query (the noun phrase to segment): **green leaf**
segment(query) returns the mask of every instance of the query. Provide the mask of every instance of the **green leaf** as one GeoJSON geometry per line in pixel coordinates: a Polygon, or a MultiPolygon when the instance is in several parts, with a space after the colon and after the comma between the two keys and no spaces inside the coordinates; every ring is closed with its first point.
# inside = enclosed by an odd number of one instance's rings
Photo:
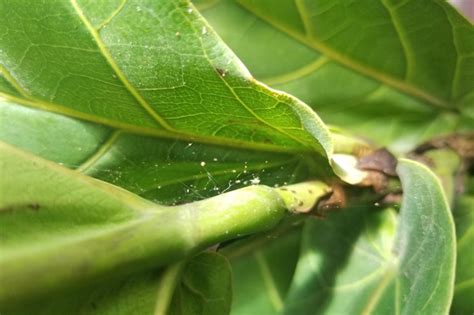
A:
{"type": "Polygon", "coordinates": [[[289,182],[293,171],[300,163],[281,153],[307,152],[318,166],[319,173],[330,173],[328,161],[334,149],[329,132],[315,113],[300,101],[286,94],[274,91],[255,81],[238,59],[220,40],[192,6],[186,1],[163,1],[158,5],[152,1],[110,1],[98,6],[95,1],[73,0],[45,4],[38,2],[0,3],[1,32],[0,49],[0,106],[2,113],[1,140],[48,158],[164,203],[184,202],[171,194],[182,181],[186,186],[197,185],[197,193],[207,196],[198,179],[208,177],[207,173],[225,175],[215,187],[221,191],[226,188],[234,170],[243,172],[244,155],[250,157],[252,171],[260,171],[267,167],[261,164],[268,160],[271,167],[286,166],[287,160],[291,161],[283,181],[289,182]],[[200,167],[201,162],[209,163],[223,156],[229,160],[208,172],[200,167]],[[260,159],[248,152],[252,150],[276,153],[274,159],[269,159],[270,153],[264,153],[260,159]],[[168,192],[156,192],[159,186],[168,188],[168,192]],[[206,151],[212,152],[214,156],[205,156],[206,151]],[[192,149],[189,144],[201,143],[192,149]],[[143,180],[143,173],[150,174],[143,180]],[[156,173],[164,174],[159,179],[156,173]]]}
{"type": "Polygon", "coordinates": [[[179,272],[170,273],[170,269],[176,269],[174,265],[164,270],[135,274],[119,281],[102,283],[98,286],[76,291],[72,294],[51,296],[34,305],[21,305],[17,308],[8,310],[3,314],[46,314],[51,315],[58,314],[118,314],[157,315],[166,314],[170,315],[189,314],[229,314],[231,302],[231,272],[230,265],[224,257],[215,253],[205,252],[186,262],[180,262],[179,272]],[[169,310],[165,313],[159,312],[158,306],[166,305],[169,310]],[[167,297],[163,290],[165,286],[170,292],[171,296],[167,297]],[[173,287],[169,282],[177,282],[173,287]],[[173,293],[175,299],[171,300],[173,293]],[[193,312],[185,312],[189,309],[193,312]]]}
{"type": "Polygon", "coordinates": [[[301,232],[301,227],[293,228],[289,222],[276,230],[270,233],[232,244],[229,248],[224,248],[223,252],[229,259],[232,266],[234,295],[231,315],[264,314],[275,314],[282,309],[284,298],[288,291],[297,262],[301,232]]]}
{"type": "MultiPolygon", "coordinates": [[[[118,187],[89,177],[44,160],[0,142],[0,227],[0,305],[17,304],[28,299],[34,299],[66,289],[82,287],[103,280],[119,278],[134,272],[160,267],[181,259],[216,243],[267,230],[275,226],[288,212],[293,205],[280,190],[258,185],[244,188],[201,201],[174,207],[159,206],[118,187]]],[[[325,192],[324,185],[315,182],[288,187],[299,200],[300,190],[303,204],[313,204],[325,192]],[[303,194],[311,189],[312,195],[303,194]]]]}
{"type": "Polygon", "coordinates": [[[249,68],[258,79],[276,88],[289,92],[311,105],[326,122],[344,127],[363,136],[378,135],[370,138],[377,143],[401,151],[406,151],[418,143],[437,135],[463,129],[472,129],[474,118],[471,104],[474,100],[474,87],[472,83],[474,75],[474,27],[446,2],[438,0],[380,1],[285,0],[279,1],[277,6],[272,0],[241,0],[237,2],[230,1],[198,1],[198,6],[211,24],[249,68]]]}
{"type": "Polygon", "coordinates": [[[224,315],[230,313],[232,297],[232,282],[231,267],[227,259],[220,255],[207,253],[208,254],[202,254],[193,259],[187,264],[182,276],[179,286],[174,294],[170,310],[167,314],[171,315],[188,314],[196,314],[209,315],[220,314],[224,315]]]}
{"type": "Polygon", "coordinates": [[[451,314],[470,314],[474,312],[474,301],[472,297],[474,296],[474,253],[473,249],[474,239],[474,194],[461,197],[456,206],[454,212],[454,218],[456,223],[457,245],[456,285],[455,283],[453,304],[451,310],[451,314]]]}
{"type": "Polygon", "coordinates": [[[398,169],[404,192],[403,201],[399,216],[393,209],[380,210],[374,207],[358,206],[350,207],[341,213],[334,214],[326,221],[308,221],[303,232],[303,247],[293,281],[285,303],[284,314],[299,314],[311,309],[314,314],[344,314],[348,313],[375,314],[446,314],[450,307],[454,284],[455,250],[454,228],[450,211],[438,179],[424,166],[408,160],[401,160],[398,169]]]}
{"type": "Polygon", "coordinates": [[[238,149],[192,142],[158,138],[122,132],[52,113],[0,102],[0,138],[30,152],[86,174],[124,188],[147,199],[163,204],[179,204],[216,195],[220,193],[246,186],[258,181],[262,184],[280,186],[302,181],[312,177],[320,177],[324,171],[320,164],[314,165],[310,154],[294,154],[238,149]]]}
{"type": "Polygon", "coordinates": [[[332,144],[327,130],[313,112],[294,98],[265,88],[253,80],[233,54],[222,44],[190,5],[169,1],[159,9],[150,3],[112,2],[98,6],[84,3],[84,14],[89,14],[94,24],[107,20],[107,24],[95,31],[88,28],[87,17],[80,16],[81,4],[57,3],[47,9],[58,13],[45,20],[28,18],[42,13],[40,2],[22,9],[22,15],[11,16],[7,12],[18,10],[16,5],[4,3],[1,12],[7,15],[3,28],[18,28],[18,22],[26,19],[23,30],[14,38],[8,35],[2,40],[1,69],[5,84],[0,86],[0,139],[35,154],[112,183],[161,204],[176,204],[202,199],[258,181],[263,184],[279,186],[331,174],[326,155],[330,155],[332,144]],[[163,131],[152,121],[153,112],[143,110],[144,100],[154,109],[168,113],[179,130],[163,131]],[[272,136],[260,128],[269,129],[251,113],[254,108],[268,116],[279,129],[288,127],[298,138],[297,142],[284,132],[272,131],[272,136]],[[217,67],[225,58],[227,73],[223,76],[211,66],[217,67]],[[30,73],[41,73],[48,79],[29,82],[30,73]],[[70,34],[54,31],[67,25],[76,38],[72,43],[70,34]],[[16,65],[14,60],[25,49],[24,63],[16,65]],[[54,62],[36,57],[38,55],[55,55],[54,62]],[[35,41],[32,45],[16,40],[22,37],[35,41]],[[196,34],[196,28],[210,30],[205,34],[196,34]],[[186,111],[182,118],[176,119],[177,111],[186,111]],[[182,87],[174,86],[175,81],[186,82],[182,87]],[[272,145],[273,136],[283,141],[272,145]],[[134,30],[122,32],[130,23],[134,30]],[[320,151],[319,141],[327,149],[320,151]],[[158,44],[166,43],[166,47],[160,49],[158,44]],[[164,26],[158,28],[157,18],[164,26]],[[127,43],[122,45],[123,37],[127,37],[127,43]],[[245,115],[245,105],[251,106],[245,115]],[[117,71],[128,76],[120,76],[117,71]]]}

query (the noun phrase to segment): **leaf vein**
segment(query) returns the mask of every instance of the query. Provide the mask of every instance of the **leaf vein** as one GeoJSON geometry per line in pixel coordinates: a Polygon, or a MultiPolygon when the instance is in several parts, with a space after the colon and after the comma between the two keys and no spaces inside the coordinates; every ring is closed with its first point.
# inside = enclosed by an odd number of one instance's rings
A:
{"type": "Polygon", "coordinates": [[[312,28],[312,24],[308,16],[304,13],[306,12],[304,3],[300,0],[294,0],[296,8],[301,20],[303,23],[305,33],[308,38],[312,38],[313,36],[312,28]]]}
{"type": "Polygon", "coordinates": [[[121,11],[125,5],[127,1],[128,0],[122,0],[118,7],[114,10],[108,18],[107,18],[95,28],[97,29],[95,30],[99,31],[104,27],[111,22],[113,18],[117,16],[121,11]]]}
{"type": "Polygon", "coordinates": [[[121,130],[117,130],[113,132],[112,132],[109,138],[99,147],[97,151],[93,154],[84,162],[79,166],[75,169],[78,171],[83,173],[87,171],[89,169],[102,157],[107,153],[116,141],[122,132],[121,130]]]}
{"type": "Polygon", "coordinates": [[[126,123],[93,115],[79,111],[57,104],[35,99],[26,99],[20,98],[1,92],[0,93],[0,102],[2,99],[20,105],[43,110],[50,112],[61,114],[66,116],[88,121],[118,129],[121,129],[132,134],[137,134],[162,138],[191,141],[222,146],[246,149],[250,149],[271,152],[298,153],[311,152],[311,148],[295,148],[263,143],[259,143],[215,136],[201,136],[193,134],[189,134],[184,132],[171,132],[154,128],[145,127],[133,125],[126,123]]]}
{"type": "Polygon", "coordinates": [[[0,64],[0,74],[2,74],[7,81],[24,97],[29,99],[30,97],[28,93],[26,91],[19,83],[4,66],[0,64]]]}
{"type": "Polygon", "coordinates": [[[390,17],[392,24],[397,35],[402,48],[406,63],[405,72],[405,80],[409,80],[412,76],[412,55],[411,51],[407,43],[408,41],[401,29],[401,24],[396,14],[394,9],[387,4],[386,0],[381,1],[382,6],[386,9],[390,17]]]}
{"type": "Polygon", "coordinates": [[[423,100],[425,104],[441,109],[457,113],[459,112],[456,108],[452,108],[448,102],[433,95],[415,86],[396,78],[381,72],[378,70],[358,62],[347,56],[336,51],[319,40],[313,37],[310,41],[307,36],[303,36],[280,25],[271,19],[253,11],[251,7],[247,7],[246,4],[241,3],[241,5],[248,9],[251,13],[256,15],[261,19],[277,29],[285,33],[305,45],[325,55],[329,58],[348,68],[355,72],[385,84],[393,88],[416,98],[423,100]]]}
{"type": "Polygon", "coordinates": [[[455,27],[452,25],[454,24],[451,18],[451,17],[446,10],[445,6],[444,6],[440,4],[435,1],[434,3],[440,6],[445,14],[452,27],[451,29],[453,45],[457,55],[455,69],[454,67],[453,73],[453,77],[451,87],[451,99],[454,100],[458,93],[457,89],[460,77],[460,72],[461,68],[460,66],[462,58],[462,56],[460,53],[458,42],[454,32],[455,27]]]}
{"type": "Polygon", "coordinates": [[[309,75],[328,63],[330,59],[323,55],[322,55],[313,61],[295,70],[281,75],[273,76],[265,78],[261,78],[259,79],[269,85],[276,85],[294,81],[309,75]]]}
{"type": "Polygon", "coordinates": [[[276,311],[280,311],[283,307],[283,302],[281,297],[276,287],[276,285],[268,265],[266,259],[260,251],[254,254],[266,288],[271,302],[273,306],[276,311]]]}
{"type": "MultiPolygon", "coordinates": [[[[269,127],[285,135],[304,146],[308,146],[298,138],[289,133],[288,133],[281,128],[277,126],[272,125],[262,118],[251,109],[237,94],[232,86],[230,86],[223,76],[219,75],[217,76],[224,84],[231,93],[242,106],[252,115],[258,120],[269,127]]],[[[179,13],[181,14],[192,29],[196,36],[200,44],[201,49],[205,57],[209,64],[213,67],[213,63],[208,54],[206,49],[205,49],[203,44],[202,39],[199,35],[199,33],[196,28],[190,20],[188,16],[174,3],[179,13]]]]}

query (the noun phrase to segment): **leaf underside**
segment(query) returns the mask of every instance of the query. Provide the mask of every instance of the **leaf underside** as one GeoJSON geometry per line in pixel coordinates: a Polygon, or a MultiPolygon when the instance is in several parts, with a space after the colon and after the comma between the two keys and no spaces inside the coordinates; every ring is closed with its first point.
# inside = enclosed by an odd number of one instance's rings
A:
{"type": "MultiPolygon", "coordinates": [[[[0,4],[2,13],[0,106],[2,120],[0,136],[2,140],[44,157],[131,190],[153,200],[168,204],[206,197],[215,193],[199,180],[217,177],[217,183],[206,183],[219,191],[260,176],[262,169],[289,165],[288,170],[298,168],[302,159],[281,155],[305,152],[318,164],[317,173],[330,175],[328,160],[332,152],[332,144],[328,130],[313,111],[295,98],[269,89],[254,80],[238,59],[219,39],[191,5],[186,2],[112,1],[96,6],[94,1],[58,1],[51,6],[38,3],[0,4]],[[169,192],[178,189],[186,194],[189,187],[198,193],[179,200],[169,192]],[[238,183],[228,182],[237,173],[251,172],[243,168],[250,168],[253,173],[237,179],[238,183]],[[160,173],[143,180],[142,173],[160,173]],[[249,151],[270,153],[254,154],[249,151]],[[200,167],[203,161],[208,168],[200,167]]],[[[289,170],[282,176],[275,174],[281,180],[267,183],[290,182],[293,171],[289,170]]]]}

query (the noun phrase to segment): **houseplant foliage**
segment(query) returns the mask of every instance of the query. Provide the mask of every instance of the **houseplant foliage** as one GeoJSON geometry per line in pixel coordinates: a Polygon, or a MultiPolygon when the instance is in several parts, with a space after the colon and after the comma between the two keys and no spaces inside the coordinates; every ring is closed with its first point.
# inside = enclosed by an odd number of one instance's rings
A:
{"type": "Polygon", "coordinates": [[[0,1],[0,313],[5,314],[264,314],[347,314],[470,314],[473,310],[473,181],[472,176],[474,108],[474,27],[446,2],[433,0],[381,1],[227,1],[126,1],[59,0],[50,2],[0,1]],[[376,150],[385,145],[398,161],[385,151],[376,150]],[[336,206],[344,209],[320,212],[336,206]]]}

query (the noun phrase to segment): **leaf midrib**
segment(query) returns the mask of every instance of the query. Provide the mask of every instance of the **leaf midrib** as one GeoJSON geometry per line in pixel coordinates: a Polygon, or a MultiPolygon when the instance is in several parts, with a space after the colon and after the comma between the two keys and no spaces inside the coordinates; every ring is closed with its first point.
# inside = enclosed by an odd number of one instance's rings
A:
{"type": "Polygon", "coordinates": [[[179,140],[192,141],[201,143],[235,148],[246,149],[269,152],[294,153],[304,153],[315,152],[310,147],[291,147],[239,140],[215,136],[210,137],[208,136],[198,135],[180,131],[174,132],[153,128],[129,124],[101,117],[75,110],[65,106],[36,99],[31,97],[25,98],[20,98],[6,93],[0,92],[0,101],[3,99],[9,102],[62,115],[103,125],[122,130],[128,133],[146,136],[179,140]]]}

